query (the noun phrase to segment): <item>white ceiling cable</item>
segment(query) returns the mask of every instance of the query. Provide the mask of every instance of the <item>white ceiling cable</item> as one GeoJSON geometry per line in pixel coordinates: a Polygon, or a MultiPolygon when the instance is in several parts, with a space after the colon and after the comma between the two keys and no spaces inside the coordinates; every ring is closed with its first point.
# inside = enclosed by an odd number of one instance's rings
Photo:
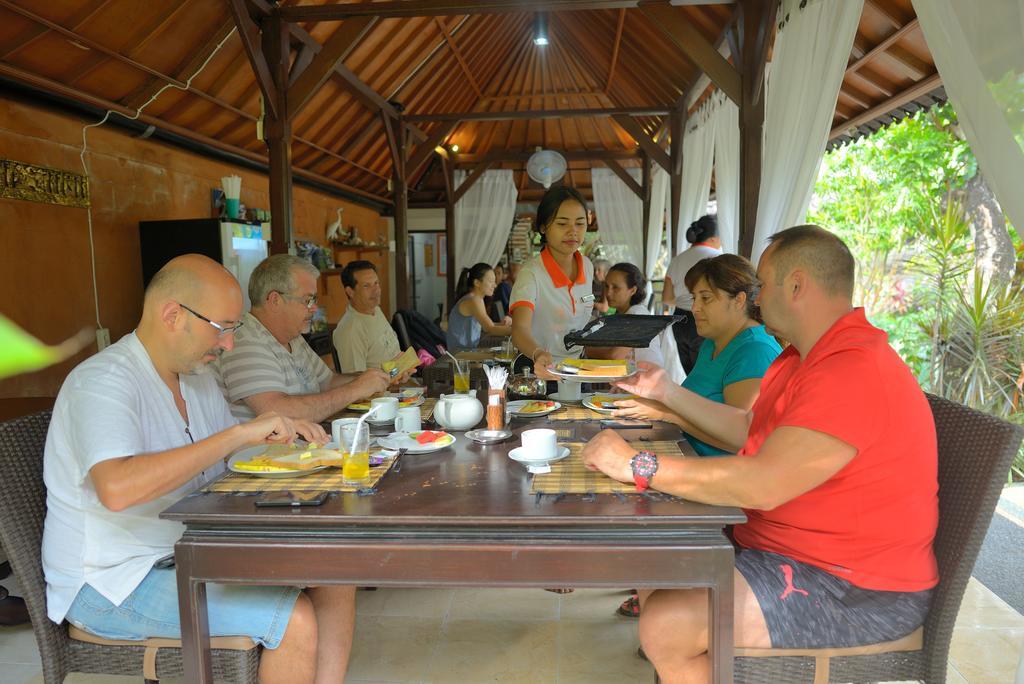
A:
{"type": "MultiPolygon", "coordinates": [[[[134,115],[124,117],[130,120],[136,120],[146,108],[162,94],[166,89],[175,88],[182,90],[188,90],[193,80],[202,72],[225,43],[233,36],[237,29],[233,28],[217,45],[211,53],[192,75],[186,81],[183,87],[173,83],[168,83],[161,88],[143,104],[135,110],[134,115]]],[[[96,274],[96,264],[93,231],[92,210],[91,203],[87,208],[87,215],[89,244],[92,272],[92,277],[96,322],[98,328],[103,328],[100,319],[100,315],[96,274]]],[[[85,157],[87,150],[87,129],[102,126],[114,112],[114,110],[107,110],[101,120],[95,123],[84,126],[82,130],[82,147],[80,155],[80,159],[85,175],[89,177],[89,171],[85,157]]]]}

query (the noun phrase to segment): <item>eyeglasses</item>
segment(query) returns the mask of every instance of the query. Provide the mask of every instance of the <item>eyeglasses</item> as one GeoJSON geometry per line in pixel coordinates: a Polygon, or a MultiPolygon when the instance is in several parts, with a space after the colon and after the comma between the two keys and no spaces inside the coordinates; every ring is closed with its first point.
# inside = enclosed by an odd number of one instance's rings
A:
{"type": "Polygon", "coordinates": [[[318,296],[316,293],[306,296],[300,296],[292,295],[278,291],[277,292],[283,297],[290,300],[302,302],[306,308],[311,308],[317,304],[318,300],[318,296]]]}
{"type": "Polygon", "coordinates": [[[243,323],[241,320],[237,324],[230,326],[225,326],[217,323],[179,302],[179,305],[184,309],[201,320],[207,323],[218,331],[217,336],[221,338],[236,332],[242,327],[243,323]]]}

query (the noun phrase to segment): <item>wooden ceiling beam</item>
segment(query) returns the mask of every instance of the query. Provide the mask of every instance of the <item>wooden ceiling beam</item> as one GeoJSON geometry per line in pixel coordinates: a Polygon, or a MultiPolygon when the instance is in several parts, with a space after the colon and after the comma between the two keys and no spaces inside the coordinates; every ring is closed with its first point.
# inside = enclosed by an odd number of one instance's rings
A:
{"type": "Polygon", "coordinates": [[[484,161],[475,165],[472,170],[454,192],[452,196],[452,205],[457,204],[468,191],[491,165],[490,161],[484,161]]]}
{"type": "Polygon", "coordinates": [[[742,97],[741,92],[742,85],[740,74],[685,16],[679,8],[672,6],[668,0],[658,0],[654,2],[640,4],[640,8],[657,27],[661,28],[693,63],[707,74],[712,81],[731,99],[738,105],[742,97]]]}
{"type": "Polygon", "coordinates": [[[440,31],[445,41],[455,57],[463,73],[476,94],[478,98],[482,98],[483,94],[462,54],[441,17],[435,15],[434,22],[440,31]]]}
{"type": "MultiPolygon", "coordinates": [[[[337,21],[356,16],[401,17],[448,16],[472,14],[524,12],[542,11],[547,12],[634,8],[641,4],[638,0],[392,0],[380,2],[333,3],[318,5],[302,5],[282,8],[278,10],[283,19],[292,22],[312,22],[337,21]]],[[[732,0],[672,0],[677,5],[715,4],[732,4],[732,0]]]]}
{"type": "Polygon", "coordinates": [[[580,117],[613,117],[622,115],[631,116],[657,116],[669,114],[670,106],[655,106],[653,107],[612,108],[518,111],[488,112],[464,112],[442,113],[413,115],[406,117],[409,121],[418,122],[441,121],[478,121],[523,120],[580,117]]]}
{"type": "MultiPolygon", "coordinates": [[[[62,83],[0,62],[0,76],[5,76],[35,88],[54,93],[86,104],[107,110],[111,110],[127,118],[135,118],[140,122],[152,125],[182,138],[195,141],[212,149],[238,156],[242,158],[262,164],[267,164],[267,156],[241,147],[235,146],[144,113],[140,115],[135,111],[119,103],[73,88],[62,83]]],[[[301,169],[294,169],[295,174],[346,193],[356,194],[379,204],[389,204],[390,199],[336,181],[327,177],[301,169]]]]}
{"type": "Polygon", "coordinates": [[[846,134],[851,129],[855,129],[892,110],[902,106],[938,88],[942,85],[941,77],[936,73],[928,78],[915,84],[903,91],[894,95],[883,102],[834,128],[830,132],[829,139],[831,140],[846,134]]]}
{"type": "MultiPolygon", "coordinates": [[[[178,66],[174,71],[175,78],[180,81],[187,81],[202,65],[218,47],[225,38],[236,29],[234,19],[230,17],[215,29],[204,43],[196,50],[191,52],[187,60],[178,66]]],[[[133,109],[137,109],[146,103],[164,87],[166,81],[159,77],[155,77],[144,84],[124,98],[124,104],[133,109]]]]}
{"type": "Polygon", "coordinates": [[[625,8],[619,10],[619,13],[609,69],[603,93],[608,94],[614,78],[621,41],[626,13],[625,8]]]}
{"type": "Polygon", "coordinates": [[[435,148],[441,145],[446,138],[455,130],[459,123],[457,121],[442,126],[413,152],[409,157],[407,164],[407,171],[410,177],[414,175],[419,169],[435,152],[435,148]]]}
{"type": "Polygon", "coordinates": [[[860,58],[849,64],[845,72],[844,77],[849,75],[855,72],[867,63],[886,51],[906,35],[918,27],[918,19],[915,17],[914,19],[896,30],[867,52],[860,58]]]}
{"type": "Polygon", "coordinates": [[[643,197],[643,190],[641,186],[616,160],[609,159],[604,161],[605,166],[614,172],[632,192],[642,199],[643,197]]]}
{"type": "MultiPolygon", "coordinates": [[[[374,17],[356,17],[344,22],[330,37],[313,57],[308,67],[302,70],[288,90],[288,100],[289,116],[294,117],[317,91],[325,84],[335,70],[351,52],[377,21],[374,17]]],[[[302,49],[314,52],[314,47],[305,44],[302,49]]]]}
{"type": "Polygon", "coordinates": [[[285,112],[278,112],[278,96],[267,60],[262,49],[260,30],[249,14],[245,0],[228,0],[228,5],[255,76],[256,82],[263,96],[265,107],[276,118],[285,112]]]}
{"type": "MultiPolygon", "coordinates": [[[[394,119],[398,119],[401,115],[385,98],[371,88],[341,63],[335,65],[334,73],[343,79],[350,87],[350,92],[366,106],[374,110],[381,110],[394,119]]],[[[318,52],[322,47],[310,33],[297,24],[289,23],[289,34],[318,52]]],[[[290,8],[279,8],[265,0],[229,0],[233,2],[247,2],[265,15],[269,15],[273,12],[282,12],[290,8]]],[[[412,134],[421,141],[426,139],[426,133],[417,127],[411,127],[412,134]]]]}
{"type": "MultiPolygon", "coordinates": [[[[90,19],[113,1],[111,0],[99,0],[89,5],[82,7],[78,13],[72,16],[70,22],[71,30],[76,32],[90,19]]],[[[32,28],[32,33],[19,43],[0,55],[0,60],[6,60],[12,55],[28,47],[52,29],[45,25],[38,25],[32,28]]]]}
{"type": "Polygon", "coordinates": [[[657,162],[666,172],[671,172],[671,163],[668,155],[646,132],[636,119],[627,115],[616,115],[612,119],[634,139],[653,161],[657,162]]]}
{"type": "MultiPolygon", "coordinates": [[[[462,154],[451,154],[450,157],[453,164],[458,167],[474,166],[485,161],[494,164],[501,164],[525,162],[533,155],[534,151],[497,150],[481,154],[466,153],[462,154]]],[[[625,160],[634,161],[641,159],[639,152],[624,150],[592,150],[590,151],[562,151],[558,152],[569,162],[576,161],[605,161],[610,160],[621,161],[625,160]]]]}

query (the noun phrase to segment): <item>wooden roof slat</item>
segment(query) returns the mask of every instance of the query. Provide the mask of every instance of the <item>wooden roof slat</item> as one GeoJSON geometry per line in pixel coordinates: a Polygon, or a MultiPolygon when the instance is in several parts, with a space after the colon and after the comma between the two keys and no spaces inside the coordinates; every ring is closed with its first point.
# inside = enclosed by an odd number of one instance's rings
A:
{"type": "MultiPolygon", "coordinates": [[[[83,4],[79,11],[68,19],[72,30],[77,32],[88,21],[114,0],[96,0],[90,4],[83,4]]],[[[13,47],[0,54],[0,60],[7,60],[15,54],[31,46],[36,40],[52,30],[47,26],[35,22],[30,35],[13,47]]]]}
{"type": "MultiPolygon", "coordinates": [[[[379,2],[359,2],[296,6],[281,9],[281,17],[288,21],[338,21],[350,16],[370,15],[384,17],[405,17],[442,16],[481,13],[501,13],[523,11],[537,11],[550,12],[629,8],[638,6],[640,0],[392,0],[379,2]]],[[[702,4],[731,3],[733,0],[675,0],[680,4],[702,4]]]]}

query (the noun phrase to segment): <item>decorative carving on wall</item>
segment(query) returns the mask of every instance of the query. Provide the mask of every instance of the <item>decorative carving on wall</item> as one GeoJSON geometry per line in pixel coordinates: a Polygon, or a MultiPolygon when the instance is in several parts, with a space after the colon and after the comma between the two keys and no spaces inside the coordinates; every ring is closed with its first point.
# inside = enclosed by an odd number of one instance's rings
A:
{"type": "Polygon", "coordinates": [[[86,175],[24,163],[12,160],[0,159],[0,198],[6,198],[84,208],[90,206],[90,195],[89,180],[86,175]]]}

